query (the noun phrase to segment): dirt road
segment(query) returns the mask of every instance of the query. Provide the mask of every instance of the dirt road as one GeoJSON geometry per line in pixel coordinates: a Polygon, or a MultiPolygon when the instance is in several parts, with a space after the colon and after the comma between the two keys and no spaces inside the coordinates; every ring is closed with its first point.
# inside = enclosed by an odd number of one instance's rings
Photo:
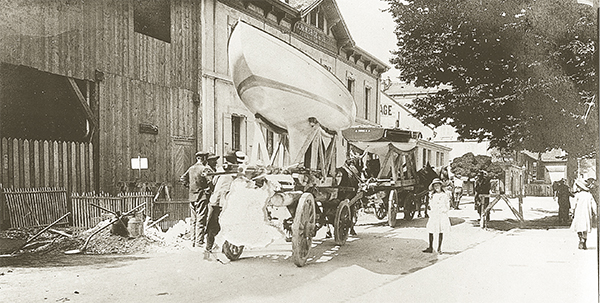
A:
{"type": "MultiPolygon", "coordinates": [[[[98,256],[80,255],[62,256],[42,262],[35,260],[0,260],[0,294],[10,302],[105,302],[109,301],[126,302],[167,302],[276,301],[280,298],[298,298],[297,302],[324,302],[341,301],[359,296],[379,286],[461,253],[497,236],[504,231],[496,229],[482,229],[478,227],[477,214],[473,209],[472,198],[465,197],[461,210],[451,210],[452,232],[444,238],[444,254],[428,254],[421,252],[427,246],[426,219],[418,218],[411,221],[400,220],[395,228],[388,227],[369,213],[361,215],[356,229],[358,236],[350,238],[347,244],[341,247],[336,245],[332,239],[325,239],[325,229],[318,232],[308,265],[298,269],[289,258],[291,251],[290,244],[282,240],[262,249],[244,252],[240,261],[230,262],[221,254],[212,256],[210,260],[204,260],[202,252],[187,249],[172,253],[152,254],[133,256],[98,256]]],[[[537,219],[553,215],[556,209],[554,201],[549,198],[524,203],[525,219],[537,219]]],[[[510,225],[512,216],[499,204],[492,215],[498,226],[510,225]]]]}

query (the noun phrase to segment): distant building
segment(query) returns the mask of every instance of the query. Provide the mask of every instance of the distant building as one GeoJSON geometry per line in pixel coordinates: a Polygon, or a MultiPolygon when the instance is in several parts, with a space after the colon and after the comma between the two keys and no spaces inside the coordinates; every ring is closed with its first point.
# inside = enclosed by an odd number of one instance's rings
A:
{"type": "Polygon", "coordinates": [[[380,113],[380,123],[382,127],[389,128],[396,128],[421,132],[422,137],[417,144],[417,169],[420,169],[429,163],[432,166],[437,168],[447,166],[450,162],[450,155],[452,148],[436,143],[432,140],[435,134],[434,130],[431,127],[426,125],[412,115],[409,109],[399,102],[382,92],[380,98],[381,102],[380,113]]]}
{"type": "MultiPolygon", "coordinates": [[[[454,159],[459,157],[471,151],[474,155],[485,155],[492,156],[489,150],[489,141],[478,142],[477,140],[460,140],[458,134],[452,126],[445,125],[433,129],[432,135],[430,140],[435,143],[451,148],[448,157],[450,162],[454,159]]],[[[440,89],[434,88],[420,88],[410,84],[396,82],[392,84],[383,92],[398,104],[397,109],[391,108],[392,116],[398,111],[408,111],[408,104],[411,104],[414,99],[435,93],[440,89]]],[[[390,109],[382,108],[382,111],[390,111],[390,109]]],[[[382,115],[382,124],[384,121],[384,115],[382,115]]],[[[385,101],[382,97],[382,106],[385,101]]],[[[406,121],[398,121],[403,123],[406,121]]]]}

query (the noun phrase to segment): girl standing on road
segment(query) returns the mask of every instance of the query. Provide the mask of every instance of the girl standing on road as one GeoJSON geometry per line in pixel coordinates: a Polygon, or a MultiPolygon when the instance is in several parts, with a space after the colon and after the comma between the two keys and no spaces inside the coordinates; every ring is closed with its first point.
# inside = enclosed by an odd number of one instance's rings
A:
{"type": "Polygon", "coordinates": [[[441,246],[442,248],[443,233],[450,232],[450,220],[448,214],[450,207],[450,195],[444,191],[442,187],[442,181],[437,178],[432,181],[428,189],[432,192],[429,202],[428,210],[429,208],[429,218],[426,227],[429,234],[429,247],[422,251],[426,253],[433,253],[433,243],[434,233],[439,235],[438,253],[442,253],[441,246]]]}
{"type": "Polygon", "coordinates": [[[571,227],[573,230],[577,232],[579,239],[579,249],[587,249],[586,243],[587,235],[592,229],[592,218],[596,209],[596,203],[593,197],[585,183],[585,181],[579,179],[575,181],[575,190],[576,192],[573,201],[573,219],[571,227]]]}

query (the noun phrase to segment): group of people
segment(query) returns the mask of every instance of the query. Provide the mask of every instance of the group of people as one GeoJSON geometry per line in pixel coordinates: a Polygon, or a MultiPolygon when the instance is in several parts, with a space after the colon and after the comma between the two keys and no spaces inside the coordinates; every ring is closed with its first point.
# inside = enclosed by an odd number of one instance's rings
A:
{"type": "Polygon", "coordinates": [[[582,179],[578,179],[574,182],[573,193],[567,184],[565,179],[561,179],[558,183],[553,185],[553,190],[559,206],[559,222],[562,224],[567,224],[572,214],[571,229],[577,233],[579,240],[578,248],[583,250],[587,249],[587,235],[592,229],[593,216],[596,215],[597,203],[591,192],[591,188],[593,184],[593,180],[586,181],[582,179]]]}
{"type": "Polygon", "coordinates": [[[188,168],[188,170],[181,176],[180,180],[189,190],[189,197],[191,216],[191,227],[192,247],[205,247],[205,252],[210,253],[215,247],[215,238],[221,229],[219,222],[219,218],[222,204],[228,193],[232,182],[238,169],[238,165],[243,164],[247,157],[241,152],[231,152],[224,156],[224,163],[223,167],[217,167],[217,162],[220,157],[208,152],[199,151],[195,155],[197,162],[188,168]]]}

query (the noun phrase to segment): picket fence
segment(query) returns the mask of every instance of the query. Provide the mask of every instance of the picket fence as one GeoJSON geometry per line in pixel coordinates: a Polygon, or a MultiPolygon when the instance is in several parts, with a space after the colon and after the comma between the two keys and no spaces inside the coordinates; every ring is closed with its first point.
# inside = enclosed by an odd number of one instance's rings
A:
{"type": "Polygon", "coordinates": [[[107,217],[107,212],[91,205],[92,204],[97,205],[114,212],[124,213],[146,202],[143,213],[150,216],[153,199],[153,193],[127,192],[114,197],[107,194],[97,194],[93,193],[79,194],[72,194],[71,199],[73,214],[73,219],[72,223],[74,227],[82,227],[89,228],[94,226],[107,217]]]}
{"type": "Polygon", "coordinates": [[[93,169],[93,145],[89,143],[68,142],[60,141],[46,141],[8,138],[2,138],[0,146],[1,163],[0,168],[0,181],[5,187],[22,188],[60,187],[67,189],[71,192],[90,192],[94,190],[95,175],[93,169]]]}

